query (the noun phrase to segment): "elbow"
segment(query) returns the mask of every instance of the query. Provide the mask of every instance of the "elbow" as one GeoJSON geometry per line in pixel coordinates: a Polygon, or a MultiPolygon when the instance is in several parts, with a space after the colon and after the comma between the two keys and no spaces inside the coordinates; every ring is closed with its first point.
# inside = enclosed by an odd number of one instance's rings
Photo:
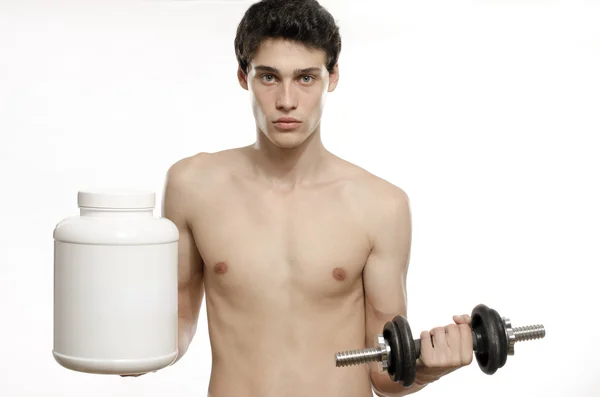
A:
{"type": "Polygon", "coordinates": [[[409,388],[404,387],[401,383],[396,383],[392,381],[389,377],[386,372],[382,373],[382,374],[371,371],[370,377],[371,379],[371,384],[373,393],[378,397],[397,397],[404,396],[410,394],[414,391],[409,388]]]}
{"type": "Polygon", "coordinates": [[[383,392],[381,384],[372,376],[371,377],[371,384],[372,390],[375,396],[380,397],[386,397],[386,394],[383,392]]]}
{"type": "Polygon", "coordinates": [[[383,391],[386,389],[385,385],[385,381],[383,378],[384,375],[385,377],[385,373],[381,374],[373,371],[370,371],[370,377],[372,390],[375,395],[379,397],[386,397],[386,393],[383,391]]]}

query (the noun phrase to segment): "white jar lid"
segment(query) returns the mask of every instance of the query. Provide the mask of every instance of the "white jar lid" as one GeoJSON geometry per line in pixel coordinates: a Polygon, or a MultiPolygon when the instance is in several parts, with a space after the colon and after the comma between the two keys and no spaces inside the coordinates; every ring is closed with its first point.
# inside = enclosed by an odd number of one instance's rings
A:
{"type": "Polygon", "coordinates": [[[78,207],[121,209],[149,209],[155,207],[155,193],[150,191],[127,189],[92,189],[88,190],[82,190],[78,191],[78,207]]]}

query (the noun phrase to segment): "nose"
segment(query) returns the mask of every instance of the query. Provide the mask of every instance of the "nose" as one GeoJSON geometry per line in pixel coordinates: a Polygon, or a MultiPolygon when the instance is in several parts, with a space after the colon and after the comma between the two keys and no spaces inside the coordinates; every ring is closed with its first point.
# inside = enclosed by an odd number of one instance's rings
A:
{"type": "Polygon", "coordinates": [[[289,111],[293,110],[297,108],[297,96],[294,90],[293,82],[283,82],[280,86],[277,94],[276,105],[278,110],[283,111],[289,111]]]}

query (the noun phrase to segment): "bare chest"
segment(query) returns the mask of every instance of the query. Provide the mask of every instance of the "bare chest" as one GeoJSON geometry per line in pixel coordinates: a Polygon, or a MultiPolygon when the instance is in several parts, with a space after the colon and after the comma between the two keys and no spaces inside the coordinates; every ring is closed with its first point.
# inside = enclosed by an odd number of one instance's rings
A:
{"type": "Polygon", "coordinates": [[[370,251],[368,233],[355,207],[341,196],[327,192],[313,192],[287,196],[283,196],[267,192],[259,193],[252,191],[238,190],[231,196],[210,200],[208,205],[198,213],[203,215],[193,221],[194,237],[205,263],[205,281],[208,291],[212,288],[238,296],[244,297],[277,295],[280,300],[283,293],[295,293],[306,299],[335,298],[356,289],[362,281],[362,270],[370,251]]]}

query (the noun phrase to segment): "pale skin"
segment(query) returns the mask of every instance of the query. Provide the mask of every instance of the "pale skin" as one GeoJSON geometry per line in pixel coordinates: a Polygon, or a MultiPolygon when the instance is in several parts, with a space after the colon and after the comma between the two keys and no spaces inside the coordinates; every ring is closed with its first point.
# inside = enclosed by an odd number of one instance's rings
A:
{"type": "Polygon", "coordinates": [[[387,374],[379,374],[376,366],[335,367],[334,356],[336,352],[373,346],[374,338],[395,315],[407,315],[406,283],[411,249],[411,216],[408,195],[400,188],[330,153],[321,142],[320,121],[327,95],[335,90],[339,80],[339,67],[329,74],[324,52],[280,40],[264,41],[250,65],[248,76],[238,69],[239,85],[249,93],[256,124],[256,142],[249,146],[191,156],[171,165],[166,179],[163,215],[174,222],[180,231],[179,252],[179,361],[186,352],[194,336],[201,306],[205,298],[213,359],[208,393],[209,397],[275,397],[318,396],[339,397],[400,396],[417,392],[432,382],[472,362],[473,355],[469,315],[455,316],[453,323],[420,333],[422,348],[416,383],[408,389],[391,381],[387,374]],[[273,122],[281,117],[293,117],[301,121],[294,130],[282,131],[273,122]]]}

